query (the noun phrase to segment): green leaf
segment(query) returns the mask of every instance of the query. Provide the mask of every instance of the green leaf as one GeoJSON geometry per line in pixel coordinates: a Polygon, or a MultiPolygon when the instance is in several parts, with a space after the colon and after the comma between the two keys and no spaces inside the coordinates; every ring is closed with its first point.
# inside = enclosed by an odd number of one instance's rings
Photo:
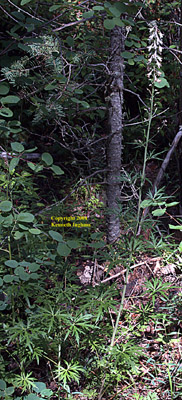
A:
{"type": "Polygon", "coordinates": [[[25,213],[21,212],[20,213],[17,218],[17,221],[28,223],[30,223],[34,221],[34,215],[30,213],[26,212],[25,213]]]}
{"type": "Polygon", "coordinates": [[[94,13],[91,9],[90,11],[86,12],[85,11],[82,15],[83,18],[91,18],[94,14],[94,13]]]}
{"type": "Polygon", "coordinates": [[[35,25],[33,24],[27,24],[26,29],[27,27],[27,32],[30,32],[34,30],[35,29],[35,25]]]}
{"type": "Polygon", "coordinates": [[[114,24],[117,26],[121,27],[125,26],[124,22],[122,22],[124,21],[119,18],[114,17],[113,20],[114,24]]]}
{"type": "Polygon", "coordinates": [[[29,226],[28,228],[27,226],[20,223],[18,223],[20,229],[25,230],[23,231],[28,231],[29,230],[29,226]]]}
{"type": "Polygon", "coordinates": [[[4,279],[0,278],[0,286],[3,286],[3,280],[4,279]]]}
{"type": "Polygon", "coordinates": [[[4,391],[6,388],[6,382],[4,380],[0,379],[0,390],[4,391]]]}
{"type": "MultiPolygon", "coordinates": [[[[39,275],[36,273],[31,273],[30,275],[29,273],[29,278],[32,279],[39,279],[39,275]]],[[[41,400],[40,397],[39,400],[41,400]]]]}
{"type": "Polygon", "coordinates": [[[84,101],[79,101],[80,105],[81,103],[83,107],[87,109],[91,107],[90,106],[88,102],[84,101]]]}
{"type": "Polygon", "coordinates": [[[19,157],[15,157],[11,159],[9,167],[9,172],[11,172],[15,169],[19,162],[19,157]]]}
{"type": "Polygon", "coordinates": [[[20,100],[21,99],[17,96],[10,95],[2,98],[0,99],[2,100],[0,100],[2,104],[17,104],[20,100]]]}
{"type": "Polygon", "coordinates": [[[67,240],[67,244],[72,250],[72,248],[75,249],[80,247],[80,245],[79,241],[75,240],[67,240]]]}
{"type": "Polygon", "coordinates": [[[20,153],[24,151],[24,147],[21,143],[17,142],[12,142],[11,145],[12,150],[16,152],[20,153]]]}
{"type": "Polygon", "coordinates": [[[9,118],[13,116],[13,114],[12,110],[8,109],[10,108],[5,108],[5,107],[1,109],[0,110],[0,114],[1,116],[9,118]]]}
{"type": "Polygon", "coordinates": [[[35,387],[33,389],[35,392],[40,393],[41,393],[42,390],[46,389],[46,386],[44,382],[35,382],[35,387]]]}
{"type": "MultiPolygon", "coordinates": [[[[115,8],[116,8],[121,12],[119,13],[124,13],[128,11],[129,8],[128,5],[123,4],[122,2],[117,2],[119,3],[115,3],[115,8]]],[[[109,8],[110,10],[110,7],[109,8]]]]}
{"type": "Polygon", "coordinates": [[[11,268],[16,268],[18,266],[18,262],[15,260],[7,260],[6,262],[5,260],[5,265],[11,268]]]}
{"type": "Polygon", "coordinates": [[[166,204],[167,207],[171,207],[175,206],[179,204],[179,202],[174,202],[166,204]]]}
{"type": "Polygon", "coordinates": [[[17,276],[18,275],[22,272],[25,272],[24,268],[21,266],[19,266],[15,268],[14,272],[17,276]]]}
{"type": "Polygon", "coordinates": [[[5,95],[9,93],[9,86],[5,83],[1,83],[0,86],[0,95],[5,95]]]}
{"type": "Polygon", "coordinates": [[[30,263],[32,264],[28,264],[28,267],[31,272],[35,272],[39,270],[40,269],[40,265],[39,265],[35,263],[30,263]]]}
{"type": "Polygon", "coordinates": [[[30,47],[21,43],[19,43],[18,46],[21,50],[25,51],[30,52],[30,47]]]}
{"type": "Polygon", "coordinates": [[[132,53],[128,51],[125,51],[121,53],[122,57],[126,59],[130,59],[134,57],[134,53],[132,53]]]}
{"type": "Polygon", "coordinates": [[[162,209],[157,209],[153,211],[152,210],[152,215],[155,216],[161,216],[165,214],[166,210],[166,208],[162,209]]]}
{"type": "Polygon", "coordinates": [[[4,276],[3,279],[5,283],[9,283],[13,282],[14,278],[13,275],[8,274],[4,276]]]}
{"type": "Polygon", "coordinates": [[[10,227],[8,226],[12,225],[13,222],[13,218],[12,214],[10,214],[6,217],[3,217],[3,221],[1,222],[0,223],[5,227],[10,227]]]}
{"type": "Polygon", "coordinates": [[[51,230],[50,229],[49,234],[52,238],[54,240],[61,242],[63,241],[63,238],[61,234],[55,231],[51,230]]]}
{"type": "Polygon", "coordinates": [[[114,19],[105,19],[104,22],[104,27],[109,30],[113,29],[115,26],[115,24],[114,19]]]}
{"type": "Polygon", "coordinates": [[[128,64],[130,65],[134,65],[135,63],[134,59],[128,59],[128,64]]]}
{"type": "MultiPolygon", "coordinates": [[[[25,15],[19,10],[20,11],[15,11],[11,12],[11,16],[12,15],[17,19],[21,21],[24,21],[25,19],[25,15]]],[[[13,34],[18,35],[14,37],[17,37],[18,39],[19,35],[14,33],[17,31],[17,26],[15,26],[11,28],[10,32],[13,34]]]]}
{"type": "Polygon", "coordinates": [[[106,8],[109,8],[113,5],[109,2],[107,0],[104,4],[105,9],[106,8]]]}
{"type": "Polygon", "coordinates": [[[0,204],[0,210],[3,212],[9,212],[12,208],[12,202],[7,200],[8,201],[2,201],[0,204]]]}
{"type": "Polygon", "coordinates": [[[49,10],[50,12],[55,11],[61,7],[62,7],[61,3],[60,5],[54,5],[49,8],[49,10]]]}
{"type": "MultiPolygon", "coordinates": [[[[44,397],[48,397],[52,396],[53,393],[51,389],[47,389],[47,388],[41,391],[41,395],[44,399],[44,397]]],[[[40,398],[38,399],[40,400],[40,398]]]]}
{"type": "Polygon", "coordinates": [[[71,101],[78,104],[79,102],[80,104],[80,100],[74,97],[73,98],[72,96],[71,101]]]}
{"type": "Polygon", "coordinates": [[[21,0],[21,4],[20,2],[21,6],[25,5],[33,0],[21,0]]]}
{"type": "Polygon", "coordinates": [[[140,56],[137,56],[133,59],[138,62],[142,62],[147,63],[147,62],[146,58],[142,55],[138,55],[140,56]]]}
{"type": "Polygon", "coordinates": [[[154,203],[153,202],[152,200],[143,200],[141,203],[140,207],[143,208],[145,208],[150,206],[154,203]]]}
{"type": "Polygon", "coordinates": [[[100,241],[100,242],[91,243],[89,246],[94,248],[97,249],[101,248],[105,246],[105,242],[104,241],[100,241]]]}
{"type": "Polygon", "coordinates": [[[16,231],[14,235],[14,239],[17,240],[21,239],[24,235],[24,232],[16,231]]]}
{"type": "Polygon", "coordinates": [[[30,275],[26,272],[25,272],[24,268],[20,266],[21,267],[17,267],[15,270],[15,274],[19,276],[21,280],[26,281],[28,281],[30,277],[30,275]]]}
{"type": "Polygon", "coordinates": [[[57,84],[47,84],[44,88],[46,91],[53,90],[57,88],[57,84]]]}
{"type": "Polygon", "coordinates": [[[71,250],[67,245],[63,243],[59,243],[57,249],[58,254],[61,256],[62,256],[66,257],[70,254],[71,250]]]}
{"type": "Polygon", "coordinates": [[[11,386],[10,386],[6,388],[5,395],[5,399],[7,394],[7,399],[9,395],[10,397],[14,392],[15,388],[11,386]]]}
{"type": "Polygon", "coordinates": [[[28,162],[27,164],[34,172],[36,168],[36,165],[31,162],[28,162]]]}
{"type": "Polygon", "coordinates": [[[100,11],[104,10],[104,7],[102,6],[94,6],[92,9],[95,11],[100,11]]]}
{"type": "Polygon", "coordinates": [[[178,230],[182,230],[182,225],[174,225],[176,226],[169,224],[169,228],[172,229],[178,230]]]}
{"type": "Polygon", "coordinates": [[[74,39],[70,36],[69,35],[66,39],[66,43],[71,47],[75,46],[74,45],[74,39]]]}
{"type": "Polygon", "coordinates": [[[38,235],[42,233],[43,232],[39,229],[35,228],[31,228],[30,230],[29,228],[29,233],[33,234],[34,235],[38,235]]]}
{"type": "MultiPolygon", "coordinates": [[[[33,393],[28,394],[25,398],[24,396],[24,400],[41,400],[40,397],[39,397],[35,394],[33,393]]],[[[34,387],[33,390],[35,390],[34,387]]]]}
{"type": "Polygon", "coordinates": [[[31,163],[33,162],[28,162],[27,165],[36,173],[37,172],[41,172],[39,171],[43,170],[43,166],[41,165],[31,163]]]}
{"type": "Polygon", "coordinates": [[[181,241],[178,247],[178,249],[181,253],[182,251],[182,241],[181,241]]]}
{"type": "Polygon", "coordinates": [[[26,153],[30,153],[38,149],[36,148],[38,147],[34,147],[34,148],[29,149],[24,152],[26,153]]]}
{"type": "Polygon", "coordinates": [[[64,172],[60,167],[53,164],[50,168],[51,168],[51,169],[56,175],[60,175],[64,174],[64,172]]]}
{"type": "Polygon", "coordinates": [[[49,166],[53,164],[53,158],[52,157],[49,153],[45,152],[44,154],[43,152],[41,159],[42,157],[42,159],[46,164],[47,165],[49,166]]]}
{"type": "Polygon", "coordinates": [[[129,40],[125,40],[125,46],[129,47],[133,47],[134,43],[134,41],[130,39],[129,40]]]}
{"type": "Polygon", "coordinates": [[[169,88],[170,86],[168,82],[165,78],[162,78],[158,81],[160,82],[156,82],[155,81],[154,86],[158,88],[162,88],[166,86],[167,87],[169,88]]]}
{"type": "Polygon", "coordinates": [[[109,6],[109,11],[116,17],[120,17],[121,13],[121,12],[117,7],[113,6],[111,6],[110,8],[109,6]]]}

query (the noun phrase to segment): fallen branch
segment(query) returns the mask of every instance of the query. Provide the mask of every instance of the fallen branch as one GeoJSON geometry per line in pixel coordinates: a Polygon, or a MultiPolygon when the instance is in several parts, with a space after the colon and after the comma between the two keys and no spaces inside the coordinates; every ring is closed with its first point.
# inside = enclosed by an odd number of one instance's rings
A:
{"type": "MultiPolygon", "coordinates": [[[[40,158],[41,155],[38,153],[29,153],[31,154],[22,153],[20,157],[26,159],[36,159],[40,158]]],[[[20,154],[10,153],[4,152],[0,152],[0,158],[9,159],[11,159],[15,157],[19,157],[19,155],[20,154]]]]}
{"type": "MultiPolygon", "coordinates": [[[[150,262],[153,262],[161,260],[161,257],[154,257],[156,258],[151,258],[141,262],[133,265],[133,266],[130,267],[130,269],[133,269],[144,264],[146,264],[150,262]]],[[[127,271],[127,268],[125,269],[120,272],[105,279],[100,282],[100,283],[104,283],[116,278],[123,274],[127,271]]]]}

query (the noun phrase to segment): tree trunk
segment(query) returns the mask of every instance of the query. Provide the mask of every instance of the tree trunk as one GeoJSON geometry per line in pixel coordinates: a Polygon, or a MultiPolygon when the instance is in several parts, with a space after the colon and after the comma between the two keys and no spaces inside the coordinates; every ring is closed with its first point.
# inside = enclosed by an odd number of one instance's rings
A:
{"type": "Polygon", "coordinates": [[[115,26],[115,28],[111,31],[110,48],[110,59],[109,68],[110,72],[108,89],[109,99],[109,129],[110,137],[107,144],[107,167],[108,171],[107,176],[107,207],[108,211],[107,222],[107,240],[109,244],[113,242],[120,236],[120,222],[118,212],[118,202],[120,199],[120,180],[121,166],[122,144],[122,116],[123,94],[123,86],[124,62],[121,53],[124,49],[124,36],[122,27],[115,26]]]}

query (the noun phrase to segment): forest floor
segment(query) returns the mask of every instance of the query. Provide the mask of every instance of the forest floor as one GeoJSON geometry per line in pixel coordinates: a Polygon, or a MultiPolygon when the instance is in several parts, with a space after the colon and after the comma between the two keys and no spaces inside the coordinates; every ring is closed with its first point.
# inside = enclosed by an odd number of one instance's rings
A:
{"type": "MultiPolygon", "coordinates": [[[[131,385],[126,378],[121,379],[117,386],[110,395],[102,395],[101,400],[108,400],[123,399],[131,400],[135,399],[140,400],[171,400],[175,399],[180,400],[182,397],[182,368],[181,359],[182,339],[181,335],[182,327],[182,274],[180,273],[179,264],[182,263],[182,259],[178,256],[175,263],[164,263],[163,257],[150,257],[146,255],[140,255],[131,269],[128,279],[128,283],[126,289],[123,312],[119,323],[117,343],[124,342],[126,344],[128,339],[124,340],[123,331],[129,331],[128,338],[132,339],[133,333],[138,331],[138,344],[143,350],[143,356],[140,357],[139,365],[139,372],[135,375],[130,375],[131,385]],[[153,291],[153,295],[151,298],[151,289],[147,290],[146,282],[152,282],[153,291]]],[[[116,285],[116,298],[118,298],[117,288],[121,296],[124,287],[123,282],[124,271],[121,265],[111,269],[105,279],[104,274],[107,269],[106,265],[95,265],[98,275],[97,277],[95,273],[95,285],[98,285],[98,280],[103,283],[109,283],[115,281],[116,285]]],[[[93,272],[92,267],[94,263],[89,261],[82,262],[82,268],[78,269],[77,275],[83,284],[84,280],[84,276],[88,275],[89,270],[93,272]]],[[[98,395],[90,395],[88,391],[83,387],[79,386],[79,393],[70,398],[77,400],[100,399],[98,395]]],[[[116,312],[110,310],[111,318],[114,328],[114,323],[116,319],[116,312]]],[[[119,309],[119,302],[116,308],[119,309]]]]}

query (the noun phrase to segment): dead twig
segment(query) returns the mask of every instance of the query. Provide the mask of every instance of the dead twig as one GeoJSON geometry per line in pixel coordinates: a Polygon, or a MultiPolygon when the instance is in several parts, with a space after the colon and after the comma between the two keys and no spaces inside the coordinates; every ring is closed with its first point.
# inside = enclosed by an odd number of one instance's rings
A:
{"type": "MultiPolygon", "coordinates": [[[[161,259],[161,257],[154,257],[156,258],[151,258],[141,262],[133,265],[133,266],[130,267],[130,269],[133,269],[144,264],[148,264],[146,263],[151,262],[160,261],[161,259]]],[[[100,282],[100,283],[104,283],[116,278],[123,274],[127,271],[127,268],[125,269],[120,272],[105,279],[100,282]]]]}

